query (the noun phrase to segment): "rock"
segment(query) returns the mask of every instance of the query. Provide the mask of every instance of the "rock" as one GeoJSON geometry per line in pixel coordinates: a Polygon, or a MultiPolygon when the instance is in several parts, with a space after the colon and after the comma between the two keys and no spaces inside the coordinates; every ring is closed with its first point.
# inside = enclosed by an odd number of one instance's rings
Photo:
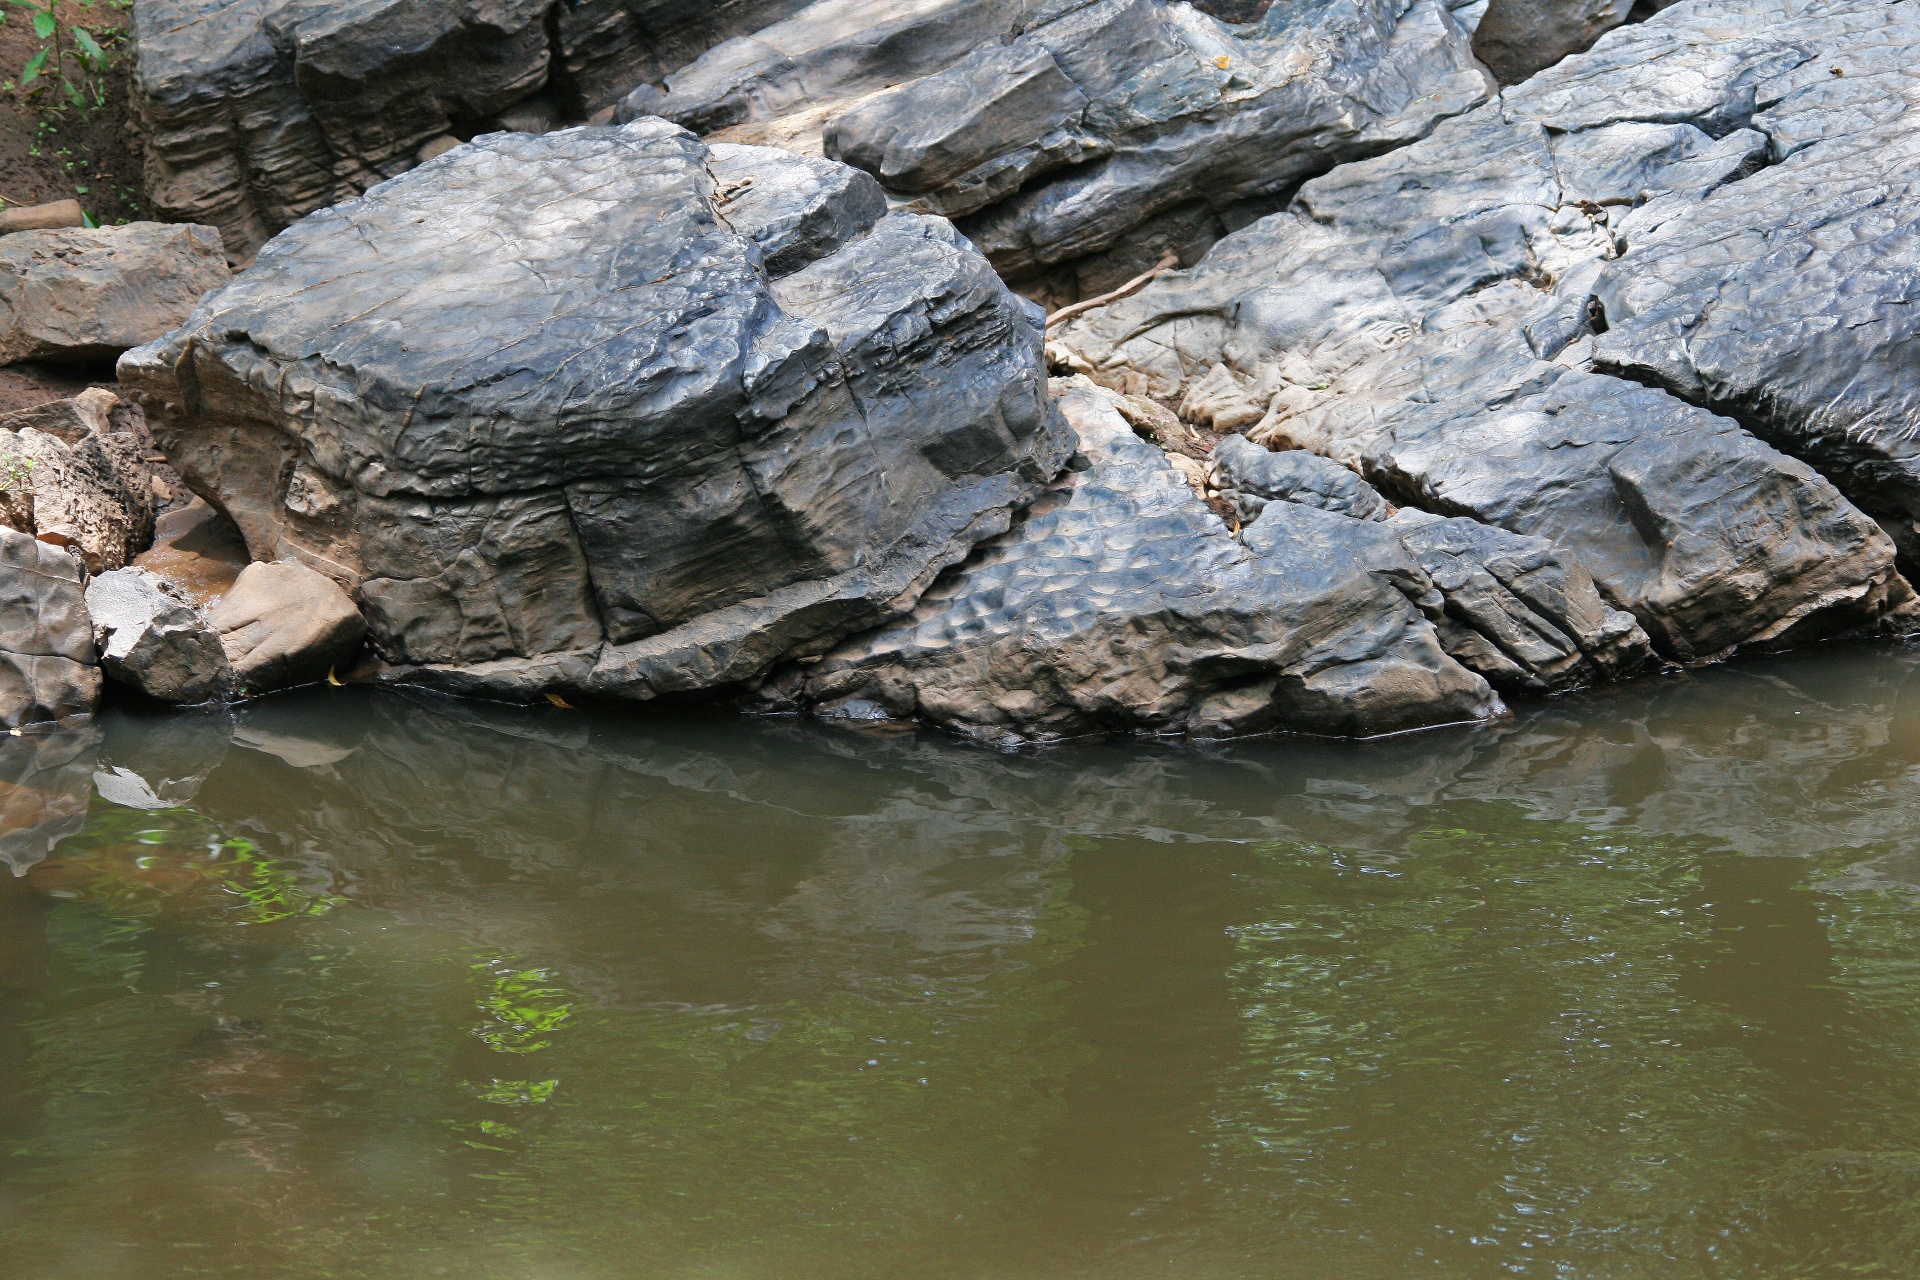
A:
{"type": "Polygon", "coordinates": [[[21,231],[84,227],[85,223],[84,213],[78,201],[70,199],[32,206],[18,206],[0,210],[0,235],[21,231]]]}
{"type": "Polygon", "coordinates": [[[86,363],[111,362],[127,349],[159,337],[184,322],[203,294],[226,283],[229,275],[217,235],[208,227],[142,223],[108,227],[20,232],[0,238],[0,364],[29,360],[86,363]]]}
{"type": "MultiPolygon", "coordinates": [[[[1821,141],[1776,168],[1759,167],[1810,114],[1789,111],[1801,70],[1854,65],[1893,59],[1913,42],[1902,8],[1857,0],[1826,7],[1793,0],[1696,0],[1619,31],[1399,152],[1344,166],[1306,184],[1291,206],[1220,241],[1201,264],[1053,331],[1052,345],[1102,383],[1169,398],[1224,364],[1265,416],[1246,432],[1256,442],[1324,454],[1356,471],[1394,502],[1544,540],[1588,570],[1608,605],[1632,612],[1663,655],[1681,661],[1913,626],[1914,602],[1886,534],[1827,479],[1885,510],[1875,488],[1804,441],[1823,438],[1840,455],[1854,406],[1904,378],[1887,329],[1806,318],[1786,325],[1741,310],[1758,277],[1738,274],[1777,243],[1788,247],[1766,268],[1790,295],[1799,285],[1900,325],[1905,285],[1889,249],[1850,258],[1839,248],[1895,214],[1892,193],[1866,196],[1830,240],[1795,230],[1814,198],[1758,200],[1819,162],[1821,141]],[[1692,262],[1726,261],[1733,284],[1697,277],[1731,318],[1721,372],[1688,381],[1679,351],[1714,350],[1663,281],[1689,277],[1672,257],[1636,266],[1637,236],[1725,208],[1727,219],[1685,241],[1692,262]],[[1720,377],[1785,388],[1774,420],[1752,415],[1720,377]],[[1660,348],[1634,318],[1658,296],[1674,300],[1660,348]],[[1660,367],[1699,404],[1644,385],[1660,367]],[[1630,340],[1645,353],[1624,380],[1630,340]],[[1819,408],[1854,384],[1864,396],[1819,408]]],[[[1887,135],[1877,150],[1897,166],[1897,142],[1887,135]]]]}
{"type": "Polygon", "coordinates": [[[92,713],[98,700],[101,678],[94,651],[94,640],[83,595],[80,566],[70,554],[14,530],[0,528],[0,725],[12,730],[27,725],[53,723],[92,713]]]}
{"type": "Polygon", "coordinates": [[[194,605],[174,594],[163,580],[141,569],[128,567],[101,574],[86,588],[86,608],[90,612],[101,665],[107,676],[160,701],[179,704],[198,704],[225,698],[234,687],[234,676],[216,630],[194,605]]]}
{"type": "Polygon", "coordinates": [[[205,781],[225,761],[234,732],[234,717],[226,707],[217,705],[189,710],[171,709],[162,715],[139,715],[133,708],[119,707],[100,719],[104,736],[93,774],[94,789],[104,800],[126,807],[141,809],[169,808],[189,804],[199,793],[205,781]]]}
{"type": "Polygon", "coordinates": [[[683,0],[460,0],[431,4],[384,0],[344,4],[312,0],[142,0],[133,13],[133,104],[145,141],[148,196],[163,218],[216,226],[234,263],[246,263],[273,234],[315,210],[348,198],[421,162],[423,146],[507,114],[545,91],[550,112],[581,120],[612,103],[641,80],[656,80],[723,39],[779,19],[799,7],[799,0],[750,0],[700,5],[683,0]]]}
{"type": "Polygon", "coordinates": [[[1393,509],[1374,489],[1349,470],[1328,459],[1301,450],[1272,452],[1237,435],[1228,435],[1211,453],[1210,480],[1236,511],[1243,523],[1252,523],[1269,502],[1277,500],[1309,506],[1368,521],[1387,520],[1393,509]]]}
{"type": "Polygon", "coordinates": [[[83,831],[89,809],[92,770],[101,731],[91,723],[65,725],[16,737],[0,735],[0,859],[18,877],[45,859],[61,841],[83,831]]]}
{"type": "Polygon", "coordinates": [[[204,607],[230,590],[242,570],[250,563],[244,540],[232,521],[196,496],[186,506],[156,517],[153,545],[134,559],[134,564],[167,582],[179,594],[204,607]]]}
{"type": "Polygon", "coordinates": [[[423,144],[416,153],[418,161],[423,164],[442,155],[460,145],[460,139],[450,135],[441,135],[423,144]]]}
{"type": "Polygon", "coordinates": [[[331,579],[297,562],[253,563],[242,570],[232,588],[208,608],[207,619],[217,631],[233,671],[235,685],[244,693],[255,694],[322,680],[353,656],[367,632],[366,624],[351,598],[331,579]]]}
{"type": "Polygon", "coordinates": [[[1474,33],[1472,50],[1503,85],[1515,85],[1572,54],[1588,50],[1601,35],[1627,21],[1633,0],[1489,0],[1474,33]]]}
{"type": "Polygon", "coordinates": [[[1447,652],[1502,692],[1544,694],[1632,676],[1654,660],[1649,638],[1630,614],[1607,606],[1582,563],[1544,539],[1520,536],[1472,519],[1438,517],[1424,512],[1404,511],[1387,521],[1443,599],[1443,616],[1435,621],[1447,652]]]}
{"type": "Polygon", "coordinates": [[[815,664],[786,668],[761,693],[771,706],[804,706],[831,720],[918,718],[990,739],[1043,739],[1111,730],[1215,736],[1280,730],[1355,737],[1492,717],[1503,708],[1485,682],[1450,659],[1404,588],[1424,589],[1424,576],[1382,526],[1279,502],[1267,509],[1268,526],[1242,544],[1194,495],[1163,452],[1138,437],[1115,407],[1118,397],[1081,380],[1058,401],[1078,432],[1087,465],[1067,473],[1008,533],[984,545],[958,573],[942,578],[899,623],[849,640],[815,664]],[[1285,528],[1280,508],[1304,523],[1285,528]]]}
{"type": "Polygon", "coordinates": [[[820,645],[891,616],[1034,496],[1072,449],[1042,387],[1040,320],[944,220],[882,211],[862,179],[776,151],[753,157],[754,194],[720,180],[744,159],[653,118],[622,127],[487,136],[288,231],[176,334],[125,356],[120,367],[186,482],[233,518],[256,560],[301,560],[340,582],[363,607],[375,650],[407,679],[510,698],[562,691],[643,699],[746,681],[800,646],[820,645]]]}
{"type": "Polygon", "coordinates": [[[100,389],[89,389],[70,400],[54,402],[0,417],[0,525],[73,549],[91,574],[119,568],[147,545],[153,531],[153,466],[146,460],[152,445],[136,407],[100,389]]]}

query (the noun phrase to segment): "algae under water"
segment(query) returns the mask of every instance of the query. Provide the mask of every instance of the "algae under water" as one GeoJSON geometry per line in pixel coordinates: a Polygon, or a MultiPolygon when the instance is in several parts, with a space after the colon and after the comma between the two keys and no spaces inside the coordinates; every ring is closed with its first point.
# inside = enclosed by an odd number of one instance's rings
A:
{"type": "Polygon", "coordinates": [[[1,741],[0,1003],[0,1271],[11,1280],[841,1278],[1003,1280],[1765,1277],[1911,1274],[1920,1225],[1920,655],[1837,649],[1721,668],[1533,707],[1498,725],[1351,744],[1285,738],[1209,748],[1112,741],[1006,755],[927,733],[860,734],[798,723],[503,708],[338,689],[268,700],[229,716],[109,714],[87,730],[1,741]]]}

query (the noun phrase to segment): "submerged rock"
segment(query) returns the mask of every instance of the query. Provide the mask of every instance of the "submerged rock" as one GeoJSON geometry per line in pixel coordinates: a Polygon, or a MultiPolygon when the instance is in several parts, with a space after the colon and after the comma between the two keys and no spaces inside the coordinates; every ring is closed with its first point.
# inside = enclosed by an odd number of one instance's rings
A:
{"type": "Polygon", "coordinates": [[[1079,433],[1086,466],[1071,471],[1006,534],[983,546],[962,570],[938,582],[904,621],[848,641],[815,664],[787,668],[761,694],[770,706],[803,705],[830,719],[916,718],[986,737],[1047,738],[1114,730],[1218,736],[1280,730],[1358,737],[1490,717],[1503,709],[1487,683],[1449,658],[1406,589],[1425,590],[1420,573],[1381,525],[1275,502],[1241,544],[1196,496],[1162,451],[1136,436],[1109,393],[1087,384],[1067,390],[1059,402],[1079,433]]]}
{"type": "Polygon", "coordinates": [[[209,227],[141,222],[118,226],[29,231],[0,237],[0,365],[24,360],[109,364],[125,350],[161,336],[184,322],[203,294],[226,283],[230,276],[218,237],[209,227]]]}
{"type": "MultiPolygon", "coordinates": [[[[1905,186],[1877,176],[1846,197],[1812,182],[1811,170],[1835,148],[1859,147],[1862,173],[1882,174],[1867,144],[1832,135],[1846,112],[1821,106],[1853,81],[1832,71],[1894,64],[1915,42],[1906,5],[1762,0],[1696,0],[1624,29],[1399,152],[1344,166],[1305,185],[1291,207],[1224,239],[1200,265],[1062,327],[1052,342],[1064,361],[1113,386],[1170,397],[1201,377],[1236,383],[1255,442],[1321,453],[1351,467],[1394,502],[1544,540],[1588,570],[1607,604],[1633,613],[1663,655],[1685,661],[1832,636],[1911,628],[1915,605],[1887,534],[1828,479],[1880,513],[1900,483],[1899,431],[1865,429],[1900,413],[1903,278],[1892,250],[1905,186]],[[1766,305],[1748,265],[1766,260],[1784,294],[1766,305]],[[1855,471],[1839,464],[1851,439],[1877,459],[1855,471]],[[1616,370],[1677,387],[1688,399],[1609,374],[1616,370]]],[[[1888,133],[1878,150],[1895,167],[1901,142],[1888,133]]],[[[1886,95],[1879,114],[1905,112],[1905,97],[1886,95]]]]}
{"type": "Polygon", "coordinates": [[[193,603],[176,595],[163,580],[141,569],[129,567],[99,575],[87,586],[85,603],[91,616],[101,664],[108,676],[162,702],[195,705],[225,698],[232,690],[235,681],[218,633],[193,603]]]}
{"type": "Polygon", "coordinates": [[[91,713],[98,701],[101,677],[94,650],[94,639],[83,595],[81,566],[64,551],[16,531],[0,528],[0,725],[10,729],[59,721],[91,713]]]}
{"type": "Polygon", "coordinates": [[[908,606],[931,578],[995,532],[1059,469],[1072,443],[1044,396],[1040,320],[943,219],[885,212],[866,177],[776,151],[712,150],[676,127],[651,119],[623,127],[488,136],[289,230],[174,335],[126,355],[120,366],[180,474],[237,523],[255,560],[301,560],[342,584],[363,607],[374,648],[407,679],[519,698],[559,689],[640,699],[745,681],[800,646],[821,646],[908,606]]]}

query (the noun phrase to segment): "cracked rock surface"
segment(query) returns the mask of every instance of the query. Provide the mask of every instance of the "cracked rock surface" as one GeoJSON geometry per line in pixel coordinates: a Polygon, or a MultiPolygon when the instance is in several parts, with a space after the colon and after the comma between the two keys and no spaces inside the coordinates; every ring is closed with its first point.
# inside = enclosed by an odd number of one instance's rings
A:
{"type": "Polygon", "coordinates": [[[1112,730],[1218,736],[1276,730],[1359,736],[1489,718],[1504,709],[1486,682],[1451,659],[1405,589],[1420,573],[1380,525],[1283,502],[1273,502],[1242,543],[1201,502],[1161,450],[1139,438],[1118,411],[1115,394],[1082,382],[1058,401],[1079,435],[1086,465],[1068,472],[1016,525],[927,592],[909,618],[846,642],[816,664],[788,667],[762,691],[770,706],[806,706],[827,718],[866,720],[913,717],[992,739],[1041,739],[1112,730]]]}
{"type": "Polygon", "coordinates": [[[563,115],[581,119],[610,104],[640,81],[657,79],[726,38],[777,20],[800,7],[801,0],[569,0],[433,0],[140,0],[133,10],[134,104],[146,138],[148,196],[165,219],[217,226],[233,259],[245,262],[275,233],[307,213],[348,198],[413,166],[424,144],[490,127],[537,128],[563,115]]]}
{"type": "Polygon", "coordinates": [[[867,179],[823,160],[708,146],[662,120],[619,127],[490,136],[294,226],[172,336],[129,353],[119,367],[186,483],[234,519],[255,560],[299,560],[341,583],[364,611],[374,649],[408,679],[515,698],[562,690],[641,700],[746,681],[786,654],[880,622],[910,605],[933,577],[996,532],[1060,469],[1073,444],[1045,396],[1039,317],[943,219],[886,212],[867,179]]]}
{"type": "Polygon", "coordinates": [[[1395,503],[1543,540],[1588,572],[1608,606],[1632,613],[1662,655],[1685,662],[1839,635],[1912,628],[1914,595],[1895,568],[1895,545],[1875,519],[1905,512],[1908,364],[1905,150],[1896,124],[1906,110],[1904,55],[1914,44],[1912,0],[1694,0],[1625,28],[1400,151],[1344,166],[1305,185],[1290,207],[1222,240],[1202,263],[1057,330],[1051,346],[1069,366],[1126,391],[1174,397],[1200,378],[1239,388],[1234,418],[1257,444],[1313,451],[1350,467],[1395,503]],[[1883,66],[1885,79],[1869,93],[1852,88],[1883,66]]]}
{"type": "Polygon", "coordinates": [[[11,529],[0,528],[0,725],[10,729],[33,724],[44,724],[91,713],[98,701],[101,677],[94,650],[94,638],[84,597],[80,563],[64,551],[11,529]]]}

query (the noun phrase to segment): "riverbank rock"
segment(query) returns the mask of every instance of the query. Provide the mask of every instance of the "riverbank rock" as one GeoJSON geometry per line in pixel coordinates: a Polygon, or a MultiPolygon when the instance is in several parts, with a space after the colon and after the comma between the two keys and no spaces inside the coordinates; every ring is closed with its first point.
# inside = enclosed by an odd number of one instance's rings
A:
{"type": "Polygon", "coordinates": [[[141,569],[130,567],[107,572],[93,579],[86,589],[86,606],[91,616],[101,664],[109,677],[160,701],[180,704],[197,704],[224,699],[234,688],[234,676],[217,631],[194,604],[171,591],[163,580],[141,569]]]}
{"type": "Polygon", "coordinates": [[[1472,50],[1503,86],[1516,84],[1572,54],[1589,49],[1600,36],[1627,21],[1634,0],[1490,0],[1474,32],[1472,50]]]}
{"type": "Polygon", "coordinates": [[[203,607],[227,593],[250,562],[245,543],[231,520],[196,496],[186,505],[156,517],[152,545],[132,562],[165,581],[178,592],[203,607]]]}
{"type": "Polygon", "coordinates": [[[1102,291],[1150,267],[1168,249],[1191,262],[1217,237],[1336,163],[1418,139],[1438,120],[1484,100],[1493,87],[1470,53],[1467,34],[1438,0],[1365,0],[1353,5],[1276,5],[1250,26],[1229,26],[1189,6],[1152,0],[914,0],[821,0],[777,25],[718,47],[669,78],[664,96],[644,87],[621,106],[624,116],[659,115],[729,140],[763,142],[838,158],[873,173],[905,208],[951,216],[1004,276],[1056,304],[1102,291]]]}
{"type": "Polygon", "coordinates": [[[0,725],[13,730],[28,725],[52,723],[92,713],[98,700],[101,680],[78,562],[64,551],[16,531],[0,527],[0,725]]]}
{"type": "MultiPolygon", "coordinates": [[[[1681,661],[1914,626],[1914,600],[1876,516],[1896,525],[1910,473],[1903,419],[1911,326],[1898,254],[1909,195],[1899,170],[1901,125],[1871,126],[1854,75],[1882,66],[1899,83],[1916,34],[1908,6],[1787,0],[1694,0],[1619,31],[1401,151],[1344,166],[1305,185],[1292,206],[1222,240],[1201,264],[1061,327],[1051,343],[1066,364],[1125,390],[1173,398],[1201,377],[1237,383],[1254,442],[1321,453],[1353,469],[1395,503],[1543,539],[1586,567],[1608,605],[1632,612],[1663,655],[1681,661]]],[[[1907,98],[1876,85],[1870,119],[1902,120],[1907,98]]]]}
{"type": "Polygon", "coordinates": [[[272,235],[303,216],[415,166],[425,144],[516,125],[503,117],[585,120],[644,80],[656,80],[726,38],[774,21],[799,8],[799,0],[754,0],[704,5],[678,0],[461,0],[432,4],[385,0],[338,4],[301,0],[142,0],[133,10],[133,104],[145,141],[149,199],[164,218],[216,226],[233,261],[246,263],[272,235]]]}
{"type": "Polygon", "coordinates": [[[1446,656],[1432,626],[1406,593],[1427,591],[1423,576],[1380,525],[1286,503],[1272,503],[1243,544],[1205,507],[1160,449],[1139,438],[1117,410],[1118,396],[1086,383],[1066,389],[1059,403],[1078,432],[1084,458],[1006,534],[984,545],[959,572],[940,580],[903,622],[849,640],[815,664],[786,668],[761,693],[768,706],[804,706],[827,718],[853,721],[915,718],[991,739],[1042,739],[1116,730],[1214,737],[1279,730],[1354,737],[1487,718],[1502,712],[1501,702],[1483,680],[1446,656]]]}
{"type": "Polygon", "coordinates": [[[252,694],[320,681],[352,658],[366,634],[366,624],[350,597],[331,579],[298,562],[252,563],[240,572],[232,587],[208,607],[207,619],[218,633],[239,690],[252,694]]]}
{"type": "Polygon", "coordinates": [[[229,275],[218,235],[208,227],[141,222],[121,226],[25,231],[0,237],[0,364],[29,360],[110,365],[124,350],[155,339],[180,325],[205,293],[226,283],[229,275]]]}
{"type": "Polygon", "coordinates": [[[488,136],[289,230],[175,335],[126,355],[119,368],[186,482],[234,518],[255,560],[300,560],[339,582],[362,605],[374,649],[405,678],[513,698],[566,690],[642,700],[747,680],[799,646],[820,645],[891,616],[1039,492],[1073,447],[1045,396],[1039,317],[944,220],[883,211],[866,177],[773,150],[711,148],[661,120],[620,127],[488,136]]]}
{"type": "Polygon", "coordinates": [[[147,546],[152,534],[155,500],[153,465],[147,460],[152,444],[136,406],[95,387],[75,397],[0,416],[0,525],[75,550],[90,574],[120,568],[147,546]]]}

